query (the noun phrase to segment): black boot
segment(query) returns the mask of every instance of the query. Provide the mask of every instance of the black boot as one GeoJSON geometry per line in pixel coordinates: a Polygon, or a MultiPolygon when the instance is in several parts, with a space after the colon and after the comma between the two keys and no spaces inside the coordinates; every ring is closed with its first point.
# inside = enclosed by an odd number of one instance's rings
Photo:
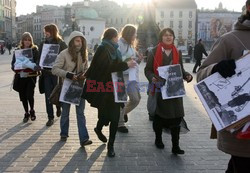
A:
{"type": "Polygon", "coordinates": [[[155,132],[155,138],[156,136],[155,140],[155,144],[157,148],[162,149],[164,148],[164,145],[162,141],[162,126],[160,122],[159,122],[157,118],[156,117],[153,121],[153,128],[155,132]]]}
{"type": "Polygon", "coordinates": [[[156,138],[155,140],[155,144],[157,148],[162,149],[164,149],[165,146],[164,145],[161,138],[156,138]]]}
{"type": "Polygon", "coordinates": [[[115,157],[115,154],[113,144],[111,145],[112,144],[108,144],[107,149],[107,153],[108,157],[115,157]]]}
{"type": "Polygon", "coordinates": [[[171,128],[172,144],[172,153],[175,154],[183,154],[186,152],[180,148],[179,145],[179,141],[180,127],[173,127],[175,128],[171,128]]]}
{"type": "Polygon", "coordinates": [[[94,128],[94,130],[95,132],[98,137],[98,139],[105,143],[107,142],[107,139],[105,135],[103,135],[102,131],[97,129],[98,128],[94,128]]]}
{"type": "Polygon", "coordinates": [[[23,122],[23,123],[27,123],[29,119],[30,115],[27,111],[24,115],[23,122]]]}

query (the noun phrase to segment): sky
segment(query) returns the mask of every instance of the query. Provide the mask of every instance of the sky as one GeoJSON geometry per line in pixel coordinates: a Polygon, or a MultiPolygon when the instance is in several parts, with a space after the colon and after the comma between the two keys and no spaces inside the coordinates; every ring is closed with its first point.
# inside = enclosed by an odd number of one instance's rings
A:
{"type": "MultiPolygon", "coordinates": [[[[29,13],[29,14],[36,11],[36,5],[41,5],[45,4],[50,5],[55,5],[59,6],[62,5],[66,5],[67,3],[72,4],[72,2],[78,2],[82,0],[70,0],[72,1],[66,0],[53,0],[55,1],[49,0],[16,0],[17,4],[16,10],[17,12],[17,16],[22,15],[29,13]]],[[[200,9],[203,7],[206,9],[213,9],[216,7],[218,7],[219,2],[222,2],[224,8],[227,8],[228,10],[232,10],[241,12],[242,6],[245,4],[246,0],[196,0],[196,2],[199,10],[200,9]]],[[[125,3],[142,2],[151,1],[149,0],[112,0],[117,2],[120,4],[125,3]]]]}

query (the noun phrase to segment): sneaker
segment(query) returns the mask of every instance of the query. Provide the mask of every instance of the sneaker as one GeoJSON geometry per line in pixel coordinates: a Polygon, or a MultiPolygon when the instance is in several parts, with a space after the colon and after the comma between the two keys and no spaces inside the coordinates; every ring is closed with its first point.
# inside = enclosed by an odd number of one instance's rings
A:
{"type": "Polygon", "coordinates": [[[172,149],[172,153],[175,154],[185,154],[185,151],[181,149],[180,148],[178,145],[177,147],[173,147],[172,149]]]}
{"type": "Polygon", "coordinates": [[[30,115],[27,111],[24,115],[23,122],[23,123],[27,123],[29,119],[30,115]]]}
{"type": "Polygon", "coordinates": [[[66,142],[67,141],[67,137],[63,136],[61,136],[60,140],[66,142]]]}
{"type": "Polygon", "coordinates": [[[61,116],[61,108],[57,108],[56,114],[58,118],[59,117],[61,116]]]}
{"type": "Polygon", "coordinates": [[[124,121],[125,123],[128,122],[128,115],[126,113],[124,116],[124,121]]]}
{"type": "Polygon", "coordinates": [[[84,146],[92,144],[92,141],[88,139],[87,139],[81,143],[81,147],[85,147],[84,146]]]}
{"type": "Polygon", "coordinates": [[[117,131],[123,133],[128,133],[128,130],[126,126],[120,126],[122,127],[118,127],[117,131]]]}
{"type": "Polygon", "coordinates": [[[107,137],[106,139],[105,135],[103,135],[102,131],[100,131],[96,128],[94,128],[94,130],[96,134],[98,137],[98,139],[105,143],[107,142],[107,137]]]}
{"type": "Polygon", "coordinates": [[[30,113],[31,121],[35,121],[36,119],[35,111],[34,110],[30,110],[30,113]]]}
{"type": "Polygon", "coordinates": [[[53,125],[54,124],[54,120],[53,119],[49,119],[46,124],[47,127],[48,125],[48,127],[53,125]]]}

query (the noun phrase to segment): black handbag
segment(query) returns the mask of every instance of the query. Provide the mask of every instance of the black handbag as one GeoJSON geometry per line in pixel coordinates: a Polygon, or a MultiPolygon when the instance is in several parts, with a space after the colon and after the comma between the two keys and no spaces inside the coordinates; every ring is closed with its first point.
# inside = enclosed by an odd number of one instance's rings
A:
{"type": "Polygon", "coordinates": [[[20,89],[20,77],[17,73],[14,75],[13,84],[13,90],[17,91],[18,93],[20,89]]]}
{"type": "Polygon", "coordinates": [[[44,80],[44,74],[42,73],[39,77],[38,86],[39,84],[38,88],[39,86],[39,90],[40,94],[44,94],[45,93],[44,80]]]}

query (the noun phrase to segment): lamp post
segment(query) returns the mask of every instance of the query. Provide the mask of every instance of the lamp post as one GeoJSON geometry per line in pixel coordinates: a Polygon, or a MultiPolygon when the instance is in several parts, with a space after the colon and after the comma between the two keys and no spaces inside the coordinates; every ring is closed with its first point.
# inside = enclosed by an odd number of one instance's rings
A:
{"type": "Polygon", "coordinates": [[[72,31],[75,31],[75,29],[77,26],[75,19],[76,21],[75,16],[76,15],[72,15],[71,19],[72,23],[72,31]]]}

